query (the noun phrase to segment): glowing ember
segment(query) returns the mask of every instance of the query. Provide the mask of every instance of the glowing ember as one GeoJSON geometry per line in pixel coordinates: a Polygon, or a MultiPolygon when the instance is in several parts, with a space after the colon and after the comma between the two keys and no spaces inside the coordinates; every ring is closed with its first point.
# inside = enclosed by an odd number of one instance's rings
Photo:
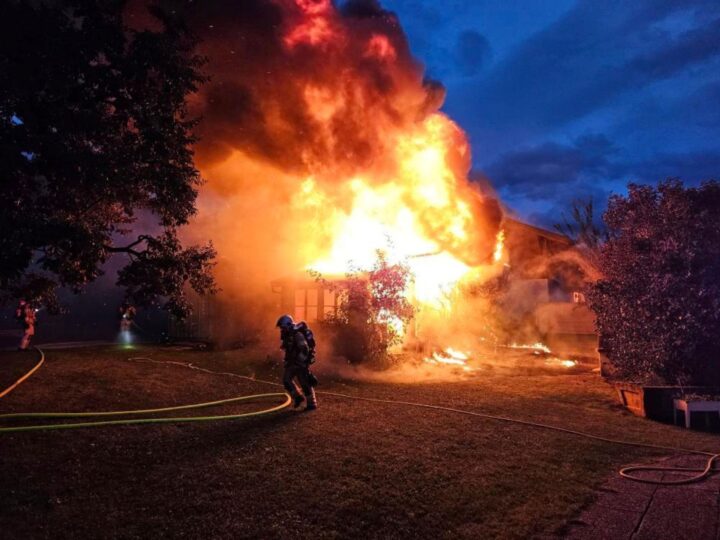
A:
{"type": "Polygon", "coordinates": [[[547,346],[540,342],[537,342],[533,344],[519,344],[513,343],[507,346],[509,348],[516,349],[531,350],[535,354],[543,354],[541,353],[551,354],[552,353],[551,349],[547,346]]]}
{"type": "Polygon", "coordinates": [[[469,358],[469,354],[456,350],[451,347],[449,347],[442,351],[433,353],[431,357],[425,359],[426,362],[431,363],[448,364],[453,365],[466,366],[467,362],[469,358]]]}
{"type": "Polygon", "coordinates": [[[577,366],[578,362],[573,360],[567,359],[563,359],[552,357],[545,360],[546,364],[552,366],[558,366],[562,367],[571,368],[577,366]]]}

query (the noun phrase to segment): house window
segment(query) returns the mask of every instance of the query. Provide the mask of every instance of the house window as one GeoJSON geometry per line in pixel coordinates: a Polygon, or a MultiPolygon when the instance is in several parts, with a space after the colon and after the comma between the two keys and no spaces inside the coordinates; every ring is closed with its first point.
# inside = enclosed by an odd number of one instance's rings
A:
{"type": "Polygon", "coordinates": [[[300,321],[304,320],[308,323],[318,321],[318,312],[319,308],[318,299],[319,297],[317,289],[311,288],[313,289],[295,289],[295,296],[294,317],[296,321],[300,321]]]}
{"type": "Polygon", "coordinates": [[[294,317],[296,321],[304,320],[306,313],[306,289],[295,289],[295,302],[294,317]]]}
{"type": "Polygon", "coordinates": [[[308,289],[306,297],[306,318],[307,322],[313,322],[317,321],[318,317],[318,289],[308,289]]]}

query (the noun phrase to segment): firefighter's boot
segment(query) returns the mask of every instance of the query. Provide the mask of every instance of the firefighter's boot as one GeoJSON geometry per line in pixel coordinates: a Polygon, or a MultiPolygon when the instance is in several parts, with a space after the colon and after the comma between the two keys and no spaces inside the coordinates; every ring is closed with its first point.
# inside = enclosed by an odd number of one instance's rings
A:
{"type": "Polygon", "coordinates": [[[307,392],[307,405],[305,410],[310,411],[316,410],[318,406],[317,400],[314,388],[310,387],[309,392],[307,392]]]}
{"type": "Polygon", "coordinates": [[[298,408],[305,400],[304,396],[296,393],[293,397],[293,408],[298,408]]]}

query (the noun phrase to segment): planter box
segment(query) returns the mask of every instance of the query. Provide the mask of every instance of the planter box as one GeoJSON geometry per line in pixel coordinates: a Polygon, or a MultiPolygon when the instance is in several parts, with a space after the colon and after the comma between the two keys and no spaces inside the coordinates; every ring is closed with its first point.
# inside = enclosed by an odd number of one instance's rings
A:
{"type": "Polygon", "coordinates": [[[648,386],[632,383],[615,382],[613,385],[617,391],[619,400],[625,407],[636,415],[668,423],[674,423],[674,399],[678,398],[683,394],[691,393],[706,394],[717,394],[719,389],[712,387],[648,386]]]}

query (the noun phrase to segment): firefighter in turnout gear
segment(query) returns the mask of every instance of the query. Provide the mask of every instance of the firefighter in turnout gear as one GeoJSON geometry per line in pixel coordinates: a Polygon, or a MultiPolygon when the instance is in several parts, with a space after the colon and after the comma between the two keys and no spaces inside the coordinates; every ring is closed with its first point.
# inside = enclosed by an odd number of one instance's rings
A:
{"type": "Polygon", "coordinates": [[[315,344],[313,335],[305,322],[295,324],[290,315],[282,315],[275,325],[280,329],[281,347],[285,353],[284,362],[283,385],[292,398],[294,407],[299,407],[303,401],[307,400],[306,410],[314,410],[318,407],[314,387],[318,382],[309,369],[310,364],[314,361],[314,352],[315,344]],[[298,383],[303,393],[299,392],[298,383]]]}
{"type": "Polygon", "coordinates": [[[18,349],[21,350],[27,350],[31,340],[35,333],[36,316],[37,310],[28,302],[22,299],[21,299],[16,310],[15,315],[23,330],[23,334],[18,349]]]}
{"type": "Polygon", "coordinates": [[[118,311],[120,323],[120,338],[123,344],[130,344],[131,340],[131,331],[136,312],[135,307],[128,302],[123,302],[118,311]]]}

